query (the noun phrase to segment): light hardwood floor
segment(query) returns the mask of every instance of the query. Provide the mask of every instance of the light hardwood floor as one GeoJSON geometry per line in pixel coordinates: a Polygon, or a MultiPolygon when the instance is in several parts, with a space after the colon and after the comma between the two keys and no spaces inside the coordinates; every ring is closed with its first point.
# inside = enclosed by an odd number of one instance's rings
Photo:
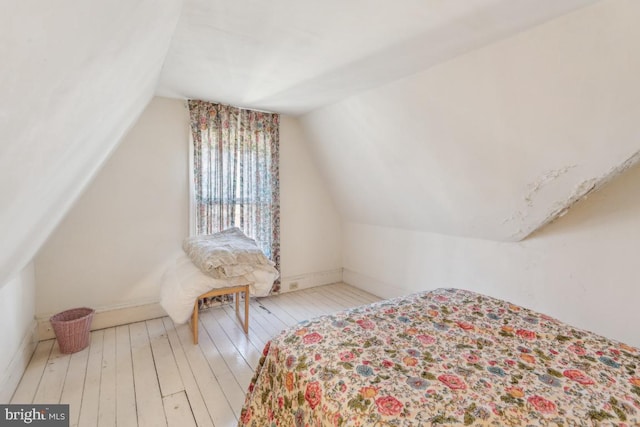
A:
{"type": "Polygon", "coordinates": [[[40,341],[10,403],[68,403],[70,407],[70,426],[90,426],[209,426],[224,427],[236,425],[244,399],[244,395],[266,342],[285,328],[306,319],[377,301],[377,297],[345,284],[335,284],[251,300],[249,334],[245,335],[230,305],[203,311],[200,318],[200,344],[193,345],[189,324],[176,325],[167,317],[92,332],[90,347],[71,355],[60,354],[56,340],[40,341]]]}

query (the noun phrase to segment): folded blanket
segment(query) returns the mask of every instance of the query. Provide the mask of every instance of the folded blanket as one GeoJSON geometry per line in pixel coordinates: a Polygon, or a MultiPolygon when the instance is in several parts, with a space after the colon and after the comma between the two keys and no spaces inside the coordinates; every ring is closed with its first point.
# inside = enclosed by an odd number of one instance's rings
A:
{"type": "Polygon", "coordinates": [[[183,249],[194,264],[206,274],[217,279],[223,279],[241,276],[252,272],[258,266],[274,266],[273,262],[268,259],[256,244],[254,240],[248,237],[238,228],[234,227],[215,234],[189,237],[183,243],[183,249]]]}
{"type": "Polygon", "coordinates": [[[269,265],[259,265],[251,272],[241,276],[225,279],[216,279],[204,273],[183,253],[169,264],[162,278],[161,289],[161,305],[177,325],[188,321],[192,312],[195,299],[199,296],[213,289],[250,284],[250,296],[265,296],[269,294],[274,281],[278,276],[277,270],[269,265]]]}
{"type": "Polygon", "coordinates": [[[183,248],[186,254],[178,257],[167,269],[162,279],[161,296],[161,305],[176,323],[184,323],[189,319],[196,298],[212,289],[250,284],[250,296],[267,296],[279,274],[274,265],[257,246],[254,240],[248,237],[238,228],[230,228],[219,233],[190,237],[183,242],[183,248]]]}

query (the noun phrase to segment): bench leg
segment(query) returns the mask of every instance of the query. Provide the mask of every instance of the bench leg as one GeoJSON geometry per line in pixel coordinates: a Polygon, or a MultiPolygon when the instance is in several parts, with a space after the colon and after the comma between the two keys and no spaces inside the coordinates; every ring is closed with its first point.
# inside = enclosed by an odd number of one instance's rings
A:
{"type": "Polygon", "coordinates": [[[249,286],[245,286],[243,290],[239,291],[234,294],[236,316],[243,327],[245,334],[248,334],[249,310],[249,286]],[[244,319],[240,316],[239,309],[240,311],[239,304],[239,299],[242,292],[244,293],[245,307],[244,319]]]}
{"type": "Polygon", "coordinates": [[[194,304],[194,308],[191,321],[193,340],[194,344],[198,344],[198,311],[199,303],[198,305],[199,300],[197,298],[194,304]]]}
{"type": "Polygon", "coordinates": [[[191,318],[191,323],[193,339],[194,344],[198,344],[198,316],[199,300],[204,297],[213,296],[234,294],[235,306],[236,315],[243,327],[245,334],[248,334],[249,310],[250,295],[249,292],[249,285],[245,285],[240,290],[236,287],[237,292],[219,293],[212,294],[212,293],[203,294],[195,300],[193,311],[191,318]],[[240,310],[240,294],[244,292],[245,306],[244,320],[242,319],[239,312],[240,310]]]}
{"type": "Polygon", "coordinates": [[[249,313],[249,305],[250,299],[249,292],[249,288],[247,287],[244,292],[245,304],[245,310],[244,323],[243,325],[245,334],[248,334],[249,313]]]}

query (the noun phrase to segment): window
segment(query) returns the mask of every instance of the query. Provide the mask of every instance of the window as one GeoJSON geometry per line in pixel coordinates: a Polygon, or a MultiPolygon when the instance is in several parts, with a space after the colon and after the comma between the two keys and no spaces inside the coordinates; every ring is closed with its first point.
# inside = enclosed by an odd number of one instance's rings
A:
{"type": "Polygon", "coordinates": [[[193,147],[192,163],[193,177],[193,199],[192,232],[196,234],[211,234],[233,226],[239,227],[244,233],[253,238],[266,255],[276,263],[276,267],[279,271],[279,115],[190,99],[189,106],[193,147]]]}

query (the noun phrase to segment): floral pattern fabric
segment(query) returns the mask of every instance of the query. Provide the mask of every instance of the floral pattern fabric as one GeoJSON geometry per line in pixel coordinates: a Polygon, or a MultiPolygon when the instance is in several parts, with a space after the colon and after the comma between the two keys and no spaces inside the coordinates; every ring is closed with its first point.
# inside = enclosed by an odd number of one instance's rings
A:
{"type": "MultiPolygon", "coordinates": [[[[280,271],[280,243],[279,168],[279,115],[196,100],[188,100],[193,146],[193,166],[195,205],[195,233],[199,235],[219,232],[230,227],[238,227],[248,236],[254,239],[263,252],[275,263],[276,270],[280,271]]],[[[277,292],[280,287],[279,280],[275,281],[272,291],[277,292]]]]}
{"type": "Polygon", "coordinates": [[[640,425],[640,349],[570,326],[548,316],[496,299],[463,290],[440,289],[381,302],[304,322],[278,336],[266,345],[259,367],[251,382],[239,426],[418,426],[441,425],[496,426],[581,426],[604,425],[627,426],[640,425]]]}

